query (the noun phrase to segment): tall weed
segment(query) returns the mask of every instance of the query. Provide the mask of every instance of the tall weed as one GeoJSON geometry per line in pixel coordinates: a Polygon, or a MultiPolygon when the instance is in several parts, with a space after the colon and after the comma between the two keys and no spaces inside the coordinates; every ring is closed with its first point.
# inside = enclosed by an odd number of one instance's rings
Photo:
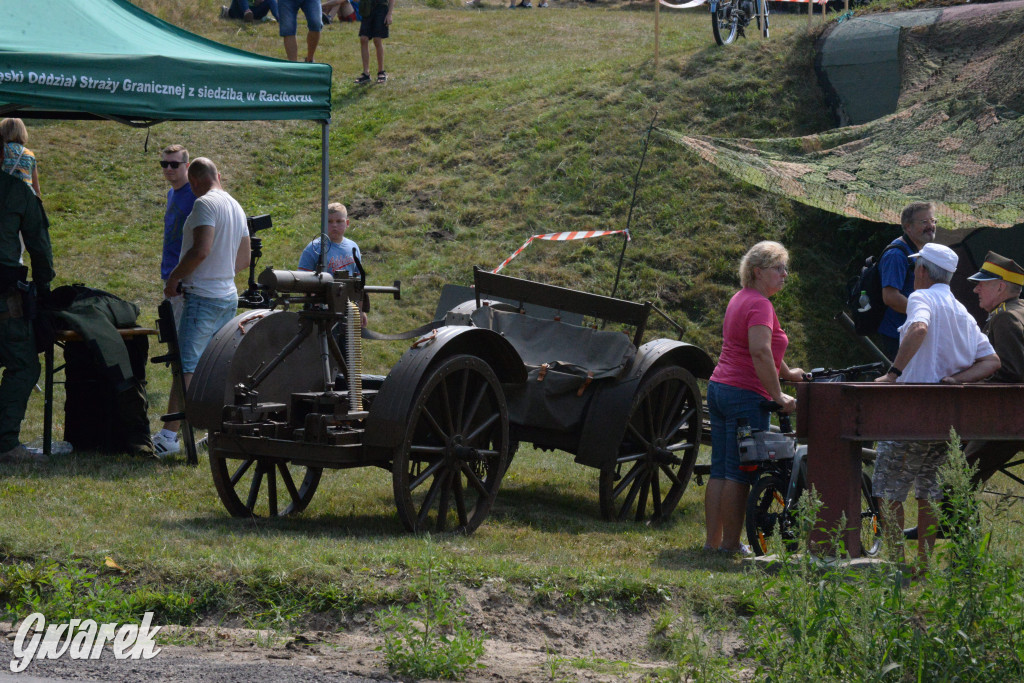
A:
{"type": "MultiPolygon", "coordinates": [[[[927,580],[911,588],[899,566],[886,564],[858,573],[839,562],[823,569],[788,554],[781,545],[776,548],[782,558],[779,574],[769,581],[764,607],[748,626],[750,651],[757,661],[759,674],[770,680],[881,681],[994,681],[1019,680],[1024,673],[1024,612],[1020,590],[1024,587],[1020,570],[993,548],[981,517],[977,493],[971,488],[970,473],[954,432],[947,462],[939,472],[948,494],[941,520],[950,530],[950,539],[936,549],[927,580]]],[[[814,505],[805,506],[804,518],[814,519],[814,505]]]]}
{"type": "Polygon", "coordinates": [[[437,559],[431,552],[427,559],[427,571],[413,588],[415,600],[407,605],[394,605],[378,614],[378,623],[384,635],[383,651],[390,670],[400,675],[422,678],[461,680],[469,669],[480,666],[477,662],[484,652],[483,636],[473,634],[463,621],[465,613],[462,600],[450,594],[447,588],[437,575],[437,559]]]}

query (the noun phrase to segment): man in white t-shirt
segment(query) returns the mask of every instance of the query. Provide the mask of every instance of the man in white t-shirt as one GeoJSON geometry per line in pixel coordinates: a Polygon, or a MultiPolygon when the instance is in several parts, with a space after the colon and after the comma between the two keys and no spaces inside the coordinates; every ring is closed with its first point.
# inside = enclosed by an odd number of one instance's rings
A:
{"type": "MultiPolygon", "coordinates": [[[[234,281],[235,275],[248,267],[250,258],[250,243],[245,214],[240,205],[222,188],[220,175],[212,160],[201,157],[193,160],[188,167],[188,180],[197,198],[192,210],[183,227],[181,259],[167,278],[164,294],[168,299],[180,291],[184,294],[184,305],[178,335],[184,385],[187,387],[200,357],[215,333],[235,316],[237,305],[237,291],[234,281]]],[[[176,434],[180,423],[173,421],[164,424],[163,429],[153,437],[156,454],[162,457],[179,451],[176,434]]]]}
{"type": "MultiPolygon", "coordinates": [[[[908,258],[915,260],[914,275],[915,291],[908,296],[906,321],[900,328],[900,346],[889,372],[876,381],[882,382],[955,384],[980,381],[999,369],[1000,361],[987,337],[981,331],[976,321],[953,295],[948,284],[956,269],[958,258],[950,248],[933,242],[927,244],[908,258]]],[[[873,487],[885,525],[903,530],[903,503],[912,484],[918,503],[918,555],[924,560],[930,546],[934,545],[936,517],[931,506],[942,498],[937,476],[937,469],[946,461],[947,442],[882,441],[878,443],[878,453],[873,480],[873,487]]]]}

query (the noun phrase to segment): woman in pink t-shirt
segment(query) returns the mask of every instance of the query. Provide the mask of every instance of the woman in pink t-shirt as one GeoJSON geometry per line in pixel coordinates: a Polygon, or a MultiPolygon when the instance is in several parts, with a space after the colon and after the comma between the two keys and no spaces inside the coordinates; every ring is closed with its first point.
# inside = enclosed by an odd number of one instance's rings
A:
{"type": "Polygon", "coordinates": [[[803,371],[799,368],[789,368],[783,359],[788,342],[769,299],[783,288],[788,272],[788,252],[780,243],[762,240],[743,256],[739,270],[742,289],[733,296],[728,305],[723,322],[723,344],[718,363],[708,383],[707,398],[710,414],[712,441],[711,473],[705,496],[706,536],[705,549],[748,554],[750,549],[740,543],[746,500],[753,475],[740,470],[737,437],[737,421],[745,417],[753,429],[768,430],[770,414],[759,406],[763,401],[772,400],[783,406],[783,412],[790,413],[796,408],[796,400],[782,392],[780,379],[802,381],[803,371]]]}

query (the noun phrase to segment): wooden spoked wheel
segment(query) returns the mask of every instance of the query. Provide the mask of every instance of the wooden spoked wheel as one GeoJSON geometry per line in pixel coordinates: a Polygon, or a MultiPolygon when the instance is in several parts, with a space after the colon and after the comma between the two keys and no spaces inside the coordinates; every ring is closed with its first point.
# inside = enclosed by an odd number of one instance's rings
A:
{"type": "Polygon", "coordinates": [[[423,376],[408,418],[404,441],[394,454],[392,468],[394,493],[399,517],[407,530],[472,533],[489,513],[507,465],[509,446],[508,412],[503,390],[493,370],[481,359],[468,355],[456,355],[430,367],[423,376]]]}
{"type": "Polygon", "coordinates": [[[604,519],[622,521],[630,519],[642,522],[659,522],[667,519],[677,505],[691,477],[698,452],[702,427],[701,400],[696,381],[690,372],[679,366],[669,366],[655,371],[642,380],[633,401],[625,434],[615,462],[601,470],[599,488],[601,512],[604,519]]]}
{"type": "Polygon", "coordinates": [[[275,458],[256,457],[252,458],[227,457],[218,448],[210,448],[210,463],[213,481],[224,506],[233,517],[281,517],[300,512],[305,509],[315,493],[321,478],[322,468],[291,465],[288,461],[275,458]]]}

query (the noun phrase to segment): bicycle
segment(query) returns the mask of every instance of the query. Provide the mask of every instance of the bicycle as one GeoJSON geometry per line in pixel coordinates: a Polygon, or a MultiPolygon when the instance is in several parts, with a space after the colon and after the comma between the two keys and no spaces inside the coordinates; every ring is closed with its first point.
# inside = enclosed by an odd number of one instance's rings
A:
{"type": "MultiPolygon", "coordinates": [[[[768,541],[777,531],[788,550],[796,550],[798,539],[794,510],[807,486],[807,446],[797,444],[789,415],[780,414],[781,406],[773,401],[764,401],[761,407],[779,414],[778,432],[774,426],[769,432],[747,430],[739,436],[741,469],[758,473],[747,499],[745,526],[748,542],[757,556],[767,553],[768,541]]],[[[882,536],[878,521],[879,512],[874,499],[870,476],[862,470],[861,485],[862,498],[861,525],[862,555],[873,556],[880,551],[882,536]]],[[[805,381],[841,382],[871,379],[880,375],[883,367],[881,362],[836,369],[816,369],[804,375],[805,381]]],[[[863,449],[865,464],[873,462],[874,450],[863,449]]]]}
{"type": "Polygon", "coordinates": [[[732,43],[738,35],[746,37],[744,30],[748,25],[751,18],[755,17],[758,28],[766,39],[769,37],[769,3],[765,0],[710,0],[710,10],[714,37],[717,45],[724,45],[732,43]],[[763,26],[762,23],[762,5],[763,7],[763,26]]]}

